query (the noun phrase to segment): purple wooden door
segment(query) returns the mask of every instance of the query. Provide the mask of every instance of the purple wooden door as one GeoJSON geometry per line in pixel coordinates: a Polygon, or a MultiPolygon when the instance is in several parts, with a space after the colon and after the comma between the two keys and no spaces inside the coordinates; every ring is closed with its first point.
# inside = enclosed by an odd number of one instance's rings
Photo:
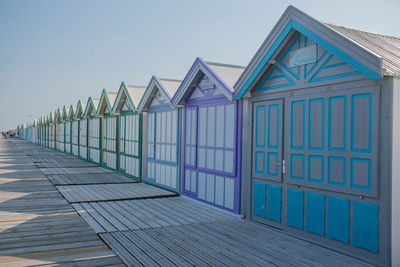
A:
{"type": "Polygon", "coordinates": [[[182,192],[185,195],[236,213],[239,211],[239,184],[237,160],[237,103],[225,100],[216,102],[200,102],[195,105],[186,106],[185,111],[184,126],[184,161],[183,184],[182,192]]]}

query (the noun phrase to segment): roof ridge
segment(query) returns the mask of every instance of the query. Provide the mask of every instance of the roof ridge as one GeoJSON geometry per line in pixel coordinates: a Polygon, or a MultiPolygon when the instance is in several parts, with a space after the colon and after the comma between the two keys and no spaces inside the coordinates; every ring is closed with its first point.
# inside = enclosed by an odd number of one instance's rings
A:
{"type": "Polygon", "coordinates": [[[236,65],[232,64],[221,63],[209,61],[205,61],[206,64],[211,65],[221,66],[225,67],[240,68],[242,69],[243,68],[244,70],[245,66],[236,65]]]}
{"type": "Polygon", "coordinates": [[[396,37],[396,36],[382,34],[374,32],[363,30],[353,28],[345,26],[332,23],[324,22],[322,22],[324,25],[336,27],[341,27],[347,29],[361,32],[369,34],[371,34],[384,37],[391,38],[395,39],[400,40],[400,37],[396,37]]]}
{"type": "Polygon", "coordinates": [[[177,79],[163,78],[159,78],[157,79],[167,81],[178,82],[182,82],[182,80],[177,79]]]}
{"type": "Polygon", "coordinates": [[[130,85],[126,84],[127,87],[135,87],[146,88],[146,86],[140,85],[130,85]]]}

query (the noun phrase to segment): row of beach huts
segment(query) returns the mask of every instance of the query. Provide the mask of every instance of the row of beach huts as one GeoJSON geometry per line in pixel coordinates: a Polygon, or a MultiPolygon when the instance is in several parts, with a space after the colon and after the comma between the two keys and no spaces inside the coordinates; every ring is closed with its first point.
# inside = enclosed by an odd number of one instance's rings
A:
{"type": "Polygon", "coordinates": [[[74,105],[63,106],[47,115],[34,120],[19,131],[27,140],[98,164],[138,180],[164,188],[242,216],[253,221],[280,229],[285,232],[379,265],[400,265],[400,127],[400,39],[320,22],[290,6],[284,13],[246,68],[232,65],[207,62],[198,57],[183,80],[164,79],[153,76],[147,86],[132,86],[122,82],[117,92],[103,90],[100,97],[91,97],[74,105]]]}

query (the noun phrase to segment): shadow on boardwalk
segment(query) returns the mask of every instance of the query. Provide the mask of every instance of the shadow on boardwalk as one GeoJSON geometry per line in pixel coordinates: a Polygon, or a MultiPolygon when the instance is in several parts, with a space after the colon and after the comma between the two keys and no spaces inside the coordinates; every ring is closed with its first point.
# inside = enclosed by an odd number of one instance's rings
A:
{"type": "Polygon", "coordinates": [[[63,263],[72,263],[76,266],[121,264],[120,260],[99,238],[96,234],[75,211],[43,174],[32,162],[31,158],[26,156],[16,145],[26,142],[14,140],[2,140],[0,142],[0,265],[9,266],[29,266],[42,264],[63,263]]]}

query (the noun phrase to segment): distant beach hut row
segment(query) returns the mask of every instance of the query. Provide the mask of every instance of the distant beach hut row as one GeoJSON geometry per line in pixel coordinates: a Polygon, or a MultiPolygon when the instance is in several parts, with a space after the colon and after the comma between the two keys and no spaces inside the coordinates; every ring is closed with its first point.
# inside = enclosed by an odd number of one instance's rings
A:
{"type": "Polygon", "coordinates": [[[131,86],[122,82],[118,92],[103,91],[99,99],[90,97],[86,102],[78,101],[77,105],[65,106],[29,124],[25,133],[30,141],[74,155],[122,173],[132,178],[165,188],[224,210],[241,215],[252,221],[278,228],[285,232],[380,265],[399,265],[400,237],[400,170],[398,166],[400,158],[400,39],[320,22],[290,6],[279,20],[246,68],[232,65],[207,62],[198,57],[183,80],[163,79],[153,76],[147,86],[131,86]]]}

